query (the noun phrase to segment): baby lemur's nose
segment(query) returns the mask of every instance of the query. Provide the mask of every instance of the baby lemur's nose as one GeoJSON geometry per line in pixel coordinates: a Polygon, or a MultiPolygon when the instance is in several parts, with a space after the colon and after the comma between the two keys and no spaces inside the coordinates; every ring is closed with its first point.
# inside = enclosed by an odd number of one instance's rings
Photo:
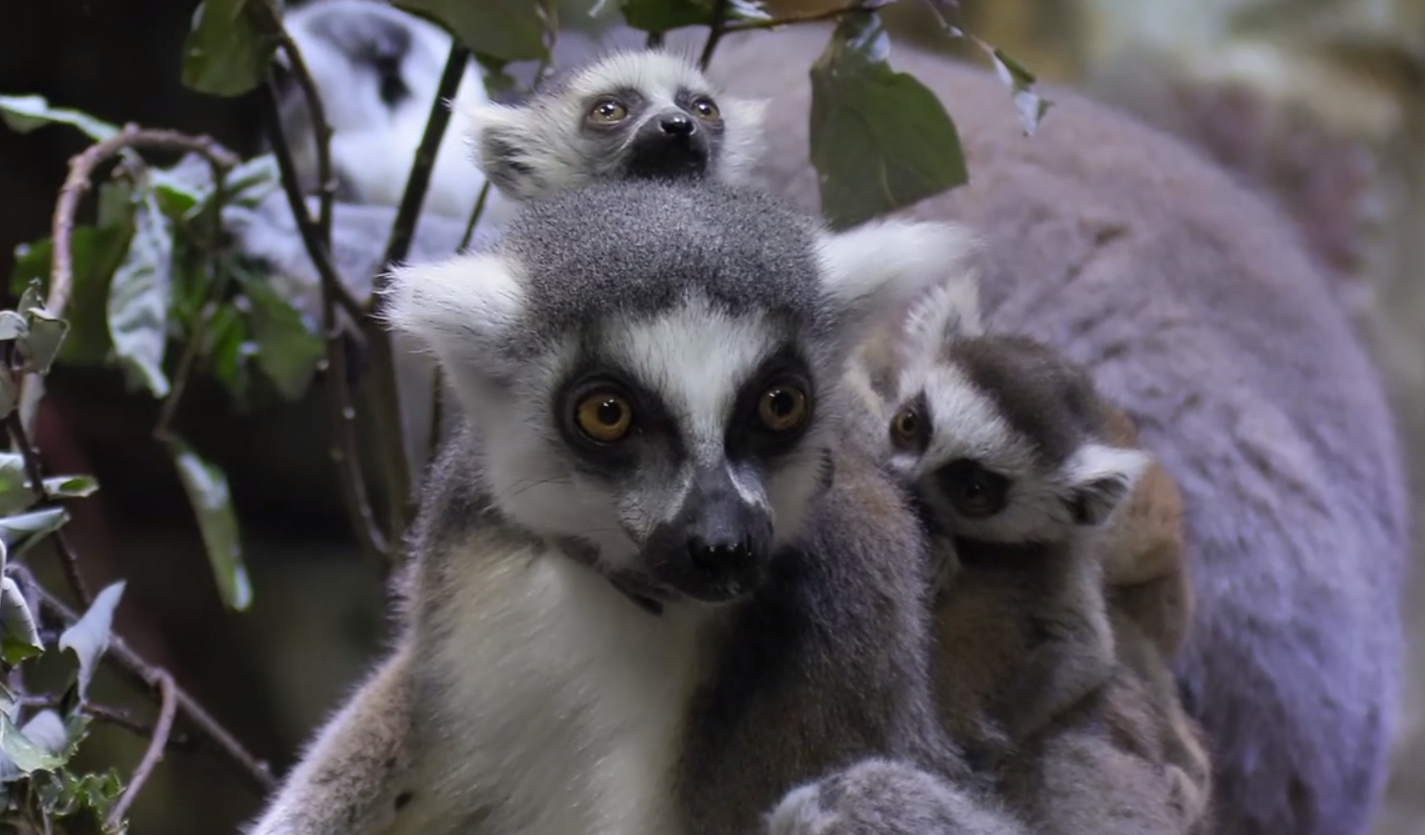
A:
{"type": "Polygon", "coordinates": [[[691,135],[694,131],[695,126],[693,122],[687,115],[678,113],[664,115],[660,119],[660,126],[663,132],[672,136],[684,137],[691,135]]]}
{"type": "Polygon", "coordinates": [[[717,538],[710,542],[694,534],[688,541],[688,551],[693,565],[698,571],[712,575],[735,572],[743,567],[750,561],[752,553],[751,545],[746,539],[736,540],[717,538]]]}

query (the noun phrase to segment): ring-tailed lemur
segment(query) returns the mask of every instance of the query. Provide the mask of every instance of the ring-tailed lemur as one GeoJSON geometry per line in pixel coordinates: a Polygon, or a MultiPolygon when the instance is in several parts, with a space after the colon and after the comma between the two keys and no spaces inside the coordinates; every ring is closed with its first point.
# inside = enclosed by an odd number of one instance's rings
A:
{"type": "Polygon", "coordinates": [[[923,519],[943,553],[942,589],[935,613],[939,649],[933,663],[942,720],[1008,787],[1008,796],[1048,833],[1102,831],[1181,833],[1201,824],[1208,808],[1210,770],[1193,726],[1180,713],[1176,692],[1159,687],[1170,668],[1145,627],[1111,608],[1106,596],[1104,534],[1125,521],[1117,516],[1154,460],[1149,452],[1119,445],[1116,415],[1085,370],[1042,343],[1019,336],[987,333],[981,322],[975,274],[969,270],[929,292],[912,307],[893,338],[877,333],[858,350],[849,380],[865,401],[851,435],[913,490],[923,519]],[[1080,759],[1117,759],[1119,775],[1142,779],[1167,771],[1159,792],[1131,796],[1133,815],[1116,809],[1092,826],[1069,812],[1108,805],[1092,795],[1072,795],[1051,776],[1080,759]]]}
{"type": "Polygon", "coordinates": [[[765,102],[729,96],[710,83],[688,56],[659,50],[618,51],[568,73],[566,78],[546,86],[521,105],[487,103],[470,109],[468,116],[479,168],[506,197],[525,200],[596,180],[636,177],[714,179],[734,185],[745,181],[756,164],[765,102]]]}
{"type": "Polygon", "coordinates": [[[901,493],[872,461],[835,447],[845,400],[840,371],[868,316],[934,280],[965,251],[965,231],[946,224],[887,223],[836,235],[755,190],[639,180],[564,191],[524,205],[489,250],[395,271],[384,311],[392,325],[428,348],[447,374],[461,423],[428,475],[403,587],[404,630],[397,653],[319,736],[252,831],[261,835],[384,832],[442,835],[477,826],[485,833],[745,835],[789,788],[872,755],[906,759],[940,780],[966,772],[935,718],[928,684],[927,561],[920,526],[901,493]]]}
{"type": "MultiPolygon", "coordinates": [[[[1126,411],[1182,490],[1195,566],[1196,615],[1177,670],[1187,704],[1209,733],[1224,827],[1299,835],[1357,835],[1364,832],[1384,781],[1402,649],[1398,594],[1408,541],[1404,478],[1390,415],[1376,375],[1337,301],[1285,220],[1182,144],[1066,90],[1047,91],[1058,104],[1032,138],[1026,138],[998,78],[899,42],[891,60],[935,91],[956,119],[972,176],[967,185],[914,207],[913,215],[965,220],[987,234],[986,309],[1009,331],[1033,333],[1092,370],[1102,390],[1126,411]]],[[[808,160],[809,67],[831,37],[827,27],[806,24],[770,34],[732,33],[723,38],[709,73],[731,94],[769,99],[758,179],[810,210],[818,209],[817,177],[808,160]]],[[[299,280],[316,287],[296,236],[260,215],[238,237],[255,258],[303,263],[299,280]]],[[[423,218],[412,258],[443,254],[461,238],[462,224],[432,215],[423,218]]],[[[422,446],[429,400],[429,382],[403,394],[413,446],[422,446]]],[[[383,154],[410,156],[409,131],[389,130],[383,154]]],[[[408,87],[434,94],[437,73],[405,76],[408,87]]],[[[667,37],[671,49],[694,47],[701,33],[690,30],[667,37]]],[[[360,251],[374,264],[385,232],[377,232],[360,251]]],[[[613,36],[620,46],[636,43],[637,34],[624,29],[613,36]]],[[[371,80],[354,74],[332,90],[371,80]]],[[[286,214],[279,195],[272,214],[286,214]]]]}

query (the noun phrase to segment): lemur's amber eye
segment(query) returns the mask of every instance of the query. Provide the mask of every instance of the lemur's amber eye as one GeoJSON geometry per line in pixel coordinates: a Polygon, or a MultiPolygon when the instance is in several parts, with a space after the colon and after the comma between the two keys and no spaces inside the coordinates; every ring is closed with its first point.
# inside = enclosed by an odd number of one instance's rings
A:
{"type": "Polygon", "coordinates": [[[906,445],[914,444],[917,440],[922,426],[920,414],[912,407],[904,407],[894,415],[891,422],[891,429],[893,441],[906,445]]]}
{"type": "Polygon", "coordinates": [[[698,117],[706,121],[716,121],[720,119],[720,111],[715,102],[710,97],[702,96],[693,100],[692,104],[692,108],[698,117]]]}
{"type": "Polygon", "coordinates": [[[606,97],[598,100],[594,103],[589,112],[589,119],[594,122],[609,124],[621,121],[628,116],[628,111],[626,106],[616,98],[606,97]]]}
{"type": "Polygon", "coordinates": [[[808,412],[807,397],[801,389],[788,384],[780,384],[768,389],[760,398],[758,408],[758,416],[766,428],[774,432],[784,432],[794,429],[804,421],[808,412]]]}
{"type": "Polygon", "coordinates": [[[584,397],[577,403],[575,417],[577,426],[590,439],[600,443],[611,443],[621,440],[628,432],[632,422],[633,413],[630,404],[621,396],[608,392],[595,392],[584,397]]]}

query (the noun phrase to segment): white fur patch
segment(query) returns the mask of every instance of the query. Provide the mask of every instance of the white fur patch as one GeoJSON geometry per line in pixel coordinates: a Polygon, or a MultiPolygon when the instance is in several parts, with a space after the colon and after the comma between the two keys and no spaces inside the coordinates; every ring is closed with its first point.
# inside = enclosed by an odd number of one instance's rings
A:
{"type": "Polygon", "coordinates": [[[1067,462],[1064,469],[1066,480],[1073,485],[1081,485],[1108,478],[1122,480],[1129,490],[1152,464],[1154,459],[1150,453],[1144,450],[1116,447],[1094,443],[1083,445],[1067,462]]]}
{"type": "Polygon", "coordinates": [[[833,830],[834,826],[841,821],[841,816],[821,806],[819,783],[815,782],[801,785],[789,791],[765,817],[765,835],[820,835],[833,830]]]}
{"type": "Polygon", "coordinates": [[[393,270],[383,296],[381,315],[390,326],[409,335],[434,353],[453,375],[458,375],[463,365],[490,366],[498,361],[491,343],[511,327],[519,314],[524,296],[518,265],[493,253],[458,255],[436,263],[404,265],[393,270]]]}
{"type": "Polygon", "coordinates": [[[603,578],[560,555],[532,549],[496,554],[507,543],[483,543],[476,537],[463,552],[449,555],[451,565],[469,567],[453,574],[448,594],[460,601],[448,622],[433,622],[432,668],[447,671],[447,682],[439,696],[444,711],[435,723],[446,755],[426,765],[446,820],[459,820],[462,813],[492,803],[498,804],[487,830],[505,835],[677,835],[682,831],[674,800],[673,781],[687,701],[694,689],[698,655],[697,627],[709,609],[673,606],[655,618],[632,605],[603,578]]]}
{"type": "Polygon", "coordinates": [[[976,337],[984,332],[980,316],[978,276],[972,271],[966,270],[927,292],[908,312],[904,329],[906,340],[906,356],[928,358],[937,356],[945,345],[956,339],[976,337]]]}
{"type": "Polygon", "coordinates": [[[977,246],[976,238],[965,226],[947,222],[911,221],[890,218],[871,221],[840,233],[824,233],[817,247],[823,289],[841,314],[855,320],[863,320],[922,293],[930,286],[966,270],[966,261],[977,246]]]}
{"type": "MultiPolygon", "coordinates": [[[[332,162],[363,203],[395,206],[399,203],[432,108],[450,46],[450,37],[436,25],[382,3],[365,0],[317,0],[293,8],[284,14],[284,24],[303,56],[321,97],[326,118],[332,129],[332,162]],[[356,14],[376,17],[399,24],[411,34],[410,49],[404,56],[398,72],[410,94],[392,105],[380,98],[380,77],[358,40],[343,42],[356,52],[343,53],[337,43],[316,34],[324,17],[356,14]]],[[[425,211],[462,219],[470,217],[485,178],[471,162],[465,144],[468,131],[460,115],[488,101],[482,75],[473,61],[468,64],[450,106],[455,112],[455,122],[440,143],[423,207],[425,211]]],[[[298,120],[285,125],[298,168],[305,176],[316,177],[315,145],[306,122],[298,120]]],[[[498,199],[488,203],[485,217],[495,224],[508,214],[498,199]]]]}

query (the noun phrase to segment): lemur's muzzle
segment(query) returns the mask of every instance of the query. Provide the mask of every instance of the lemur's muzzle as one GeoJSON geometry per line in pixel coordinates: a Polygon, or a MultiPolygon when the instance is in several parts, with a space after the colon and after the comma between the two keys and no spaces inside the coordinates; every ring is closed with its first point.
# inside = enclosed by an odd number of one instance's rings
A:
{"type": "Polygon", "coordinates": [[[771,548],[773,529],[769,508],[747,502],[737,490],[725,464],[701,470],[676,518],[657,526],[646,547],[650,570],[658,581],[689,597],[706,602],[720,602],[730,600],[755,589],[765,575],[771,548]]]}
{"type": "Polygon", "coordinates": [[[680,108],[671,108],[649,117],[638,129],[630,145],[626,166],[632,176],[662,179],[694,178],[704,176],[708,164],[709,150],[707,133],[699,127],[697,120],[680,108]]]}

